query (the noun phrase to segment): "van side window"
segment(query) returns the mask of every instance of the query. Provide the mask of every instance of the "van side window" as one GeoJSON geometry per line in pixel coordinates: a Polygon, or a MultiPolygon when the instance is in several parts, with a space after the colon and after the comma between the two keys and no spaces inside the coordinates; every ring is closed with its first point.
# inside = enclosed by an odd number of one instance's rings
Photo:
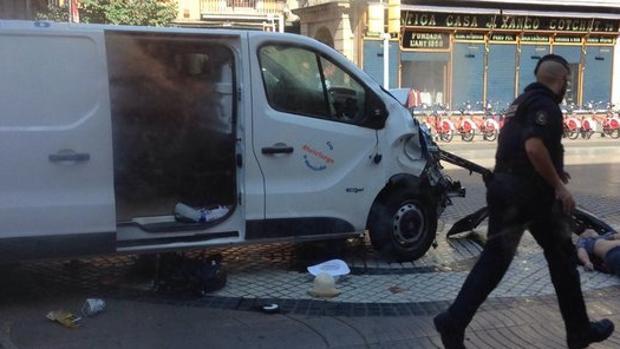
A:
{"type": "Polygon", "coordinates": [[[346,123],[361,124],[365,117],[366,91],[356,80],[334,63],[312,51],[303,48],[280,45],[269,45],[261,48],[259,52],[260,64],[266,92],[270,105],[276,110],[284,112],[327,119],[346,123]]]}
{"type": "Polygon", "coordinates": [[[260,62],[267,95],[271,106],[280,111],[312,116],[325,117],[329,116],[319,65],[316,54],[307,50],[295,47],[273,46],[265,46],[260,51],[260,62]]]}
{"type": "Polygon", "coordinates": [[[328,102],[330,109],[330,115],[333,119],[353,123],[361,123],[364,119],[365,115],[366,95],[365,89],[354,79],[336,65],[325,58],[321,57],[321,65],[325,82],[325,86],[327,93],[328,102]]]}

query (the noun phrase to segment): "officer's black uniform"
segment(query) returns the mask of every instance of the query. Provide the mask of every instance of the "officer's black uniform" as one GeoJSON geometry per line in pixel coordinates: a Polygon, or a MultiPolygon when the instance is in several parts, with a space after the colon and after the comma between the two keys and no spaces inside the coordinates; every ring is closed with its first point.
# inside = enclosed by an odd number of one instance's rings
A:
{"type": "Polygon", "coordinates": [[[534,83],[527,87],[524,93],[514,101],[507,114],[507,120],[499,136],[495,170],[492,179],[488,182],[487,200],[489,211],[488,241],[478,261],[469,274],[459,294],[447,313],[456,331],[464,330],[470,322],[478,308],[503,277],[513,258],[524,230],[528,228],[544,252],[559,302],[568,336],[581,334],[589,328],[589,322],[581,290],[579,273],[576,268],[576,252],[570,236],[567,217],[563,215],[559,204],[555,200],[555,191],[532,167],[525,150],[525,141],[532,137],[540,138],[544,143],[559,175],[563,175],[563,149],[561,142],[563,128],[562,115],[553,92],[542,84],[534,83]]]}

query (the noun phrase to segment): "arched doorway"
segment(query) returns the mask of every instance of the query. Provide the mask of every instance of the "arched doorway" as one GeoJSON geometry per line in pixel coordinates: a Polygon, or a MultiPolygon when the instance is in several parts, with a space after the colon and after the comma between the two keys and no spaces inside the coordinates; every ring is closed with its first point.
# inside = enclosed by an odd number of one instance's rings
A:
{"type": "Polygon", "coordinates": [[[315,35],[315,39],[333,48],[334,48],[334,40],[330,31],[326,27],[322,27],[317,30],[317,31],[315,35]]]}

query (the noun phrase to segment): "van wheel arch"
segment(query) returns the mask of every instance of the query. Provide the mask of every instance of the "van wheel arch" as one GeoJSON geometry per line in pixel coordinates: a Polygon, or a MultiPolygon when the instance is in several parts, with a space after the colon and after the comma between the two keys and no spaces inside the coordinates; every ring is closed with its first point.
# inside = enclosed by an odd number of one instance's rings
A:
{"type": "Polygon", "coordinates": [[[428,251],[435,239],[438,219],[438,201],[433,189],[425,177],[420,178],[409,174],[401,174],[392,177],[375,199],[368,215],[367,226],[373,247],[386,259],[400,261],[410,261],[420,258],[428,251]]]}

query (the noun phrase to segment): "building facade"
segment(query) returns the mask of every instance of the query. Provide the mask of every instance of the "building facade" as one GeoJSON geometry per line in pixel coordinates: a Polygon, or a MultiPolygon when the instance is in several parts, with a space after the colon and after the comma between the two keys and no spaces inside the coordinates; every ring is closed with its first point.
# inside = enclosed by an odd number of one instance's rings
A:
{"type": "Polygon", "coordinates": [[[291,15],[290,7],[298,7],[298,1],[276,0],[178,0],[179,14],[175,23],[178,26],[201,27],[230,27],[248,29],[271,31],[284,31],[287,26],[291,26],[294,19],[291,15]]]}
{"type": "Polygon", "coordinates": [[[35,5],[32,0],[0,0],[0,19],[4,18],[7,19],[33,19],[33,5],[35,5]]]}
{"type": "Polygon", "coordinates": [[[299,1],[297,8],[291,11],[299,17],[300,27],[300,34],[312,37],[334,48],[342,53],[351,60],[361,66],[361,59],[362,49],[359,38],[362,38],[365,34],[365,15],[367,11],[367,5],[366,1],[357,1],[341,0],[337,1],[321,0],[309,0],[305,1],[299,1]]]}
{"type": "MultiPolygon", "coordinates": [[[[446,105],[453,109],[459,109],[467,105],[481,108],[487,104],[502,110],[534,79],[533,70],[539,58],[549,53],[555,53],[567,58],[571,67],[569,89],[565,102],[579,106],[593,103],[602,106],[611,101],[620,105],[620,82],[614,76],[620,73],[620,53],[617,39],[620,32],[620,1],[510,1],[488,0],[435,1],[403,0],[400,5],[400,27],[389,42],[389,87],[411,88],[418,91],[421,101],[429,105],[446,105]]],[[[387,2],[357,1],[332,1],[293,10],[300,18],[302,33],[323,41],[321,31],[329,30],[338,49],[383,84],[383,43],[373,21],[378,21],[387,28],[387,2]],[[379,13],[372,10],[381,4],[379,13]],[[339,12],[333,8],[344,9],[339,12]]]]}

